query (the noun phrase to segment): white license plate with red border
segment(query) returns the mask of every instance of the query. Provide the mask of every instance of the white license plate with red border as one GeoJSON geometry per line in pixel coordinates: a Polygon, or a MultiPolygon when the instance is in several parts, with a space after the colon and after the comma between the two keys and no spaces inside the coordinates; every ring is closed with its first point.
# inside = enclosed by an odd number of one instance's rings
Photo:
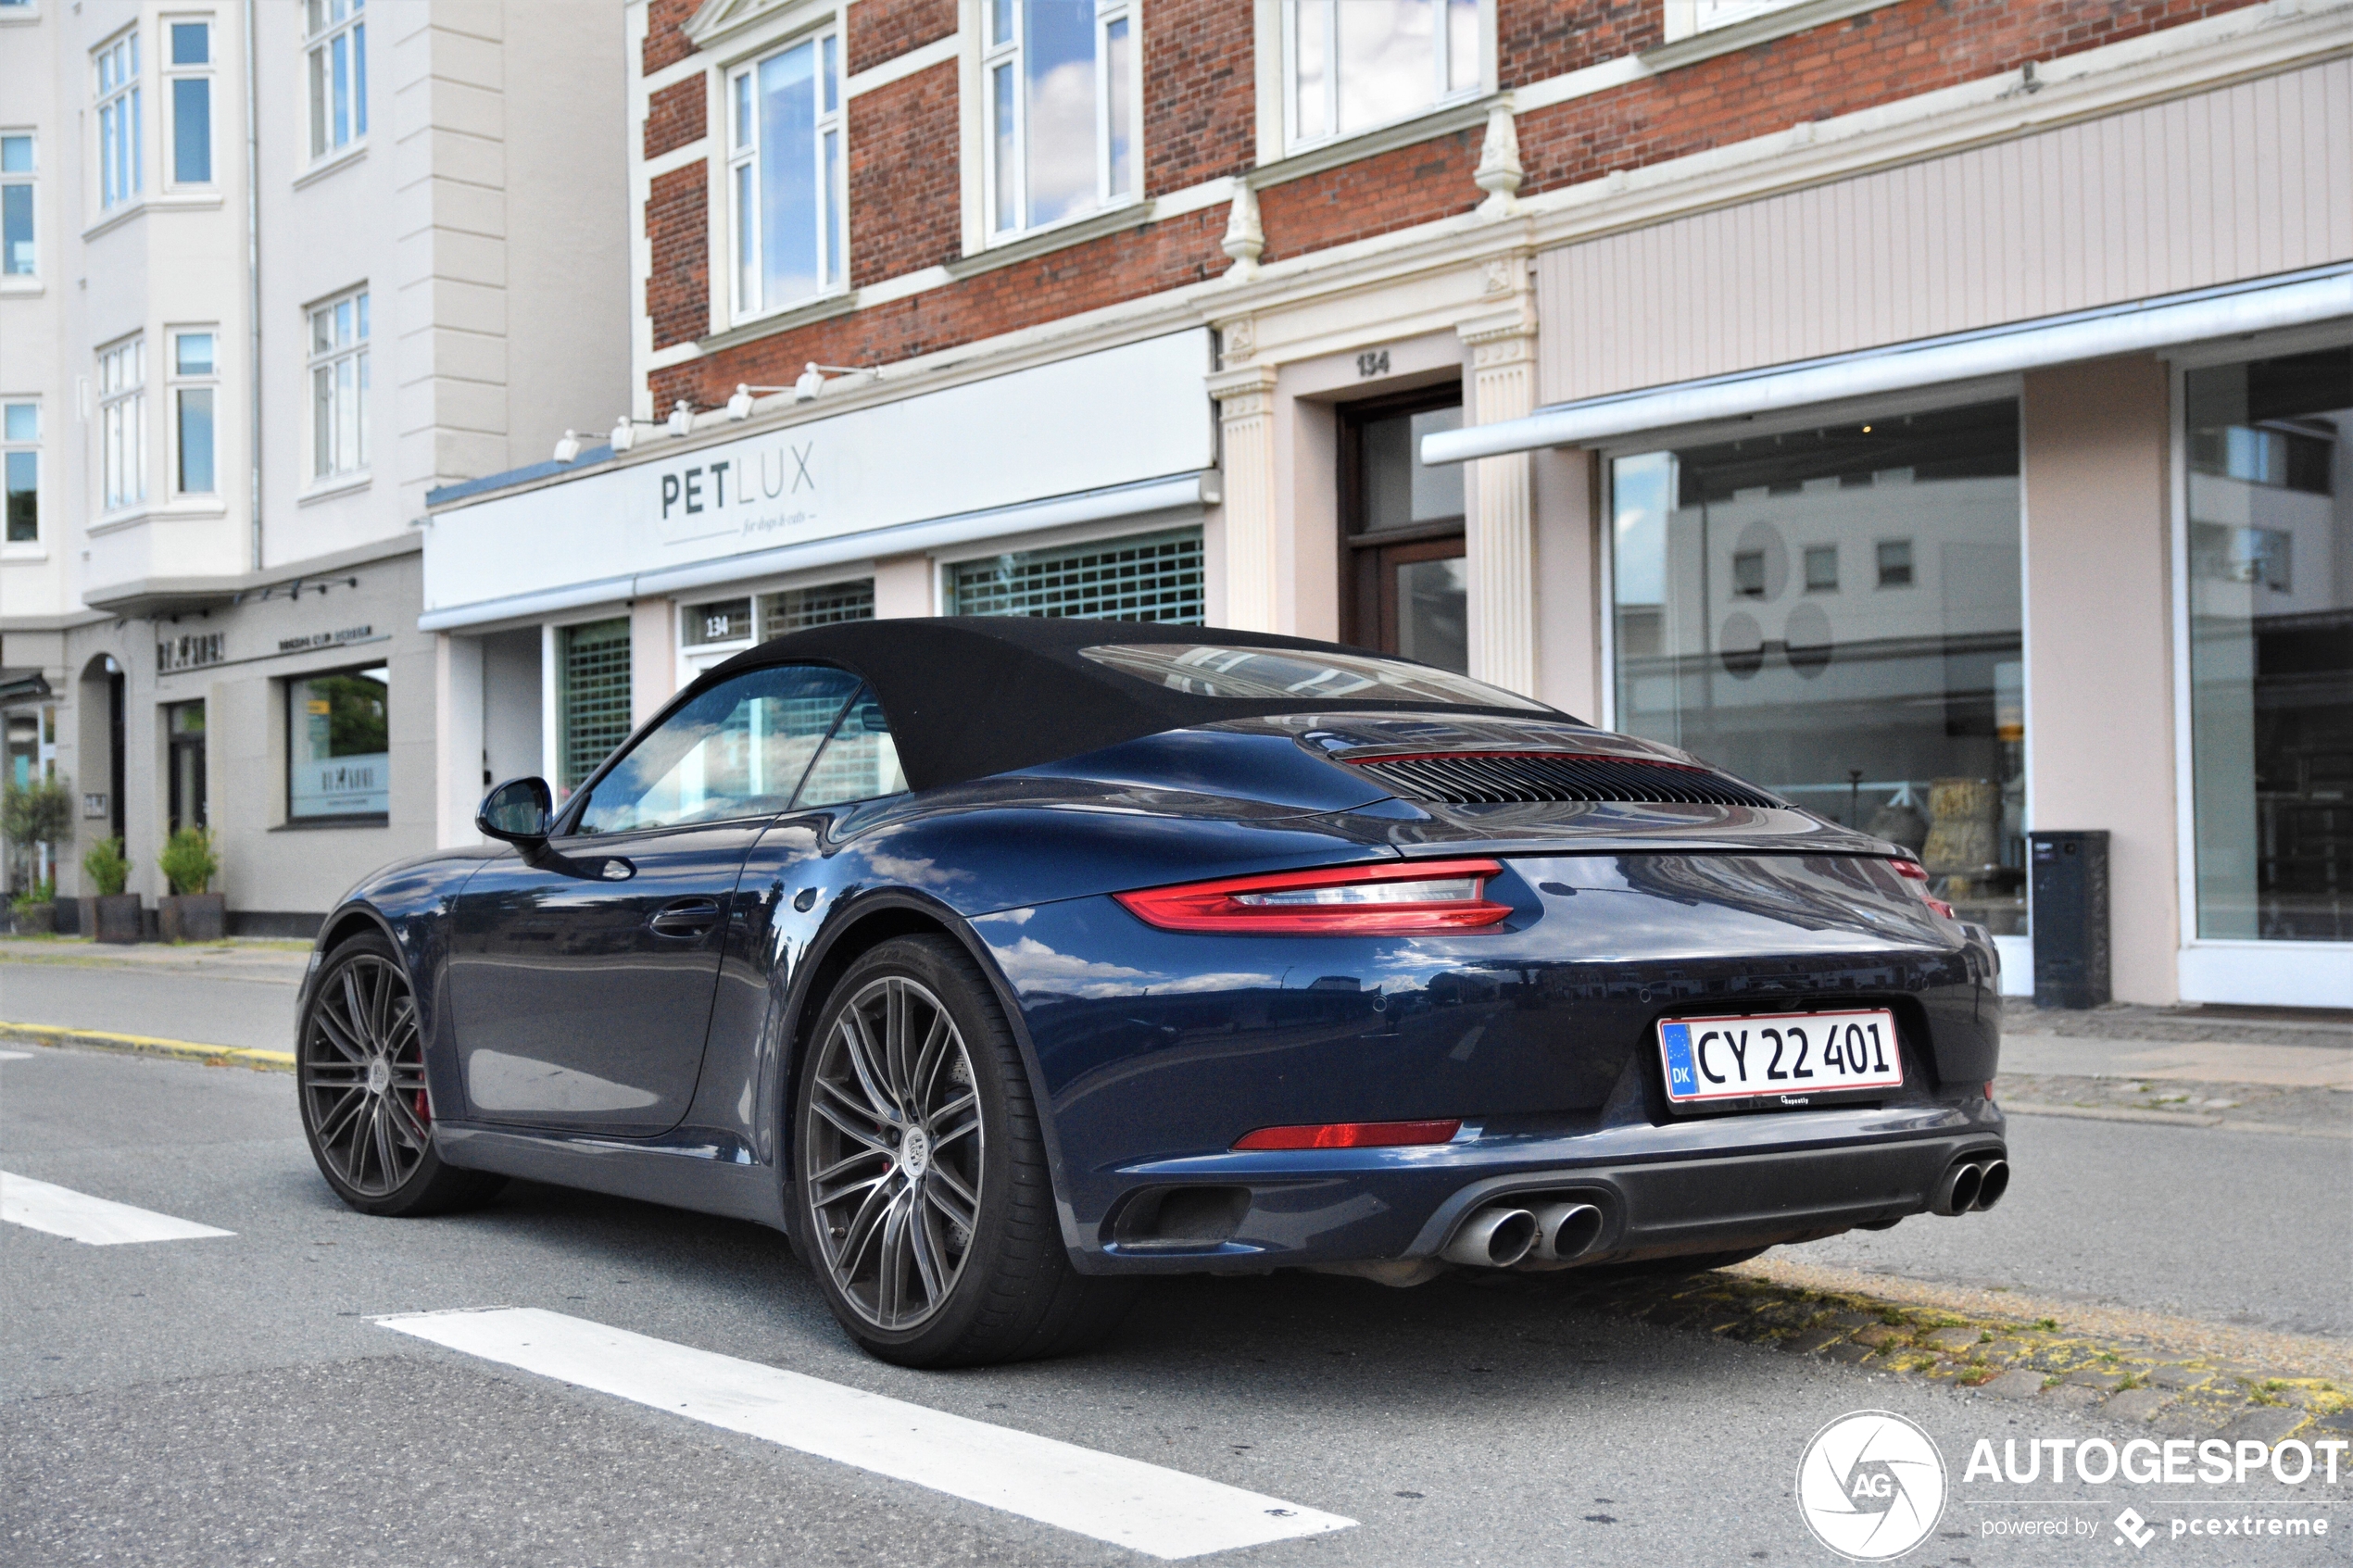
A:
{"type": "Polygon", "coordinates": [[[1903,1075],[1894,1017],[1885,1009],[1668,1019],[1658,1022],[1658,1039],[1669,1103],[1680,1108],[1759,1098],[1800,1107],[1816,1096],[1900,1086],[1903,1075]]]}

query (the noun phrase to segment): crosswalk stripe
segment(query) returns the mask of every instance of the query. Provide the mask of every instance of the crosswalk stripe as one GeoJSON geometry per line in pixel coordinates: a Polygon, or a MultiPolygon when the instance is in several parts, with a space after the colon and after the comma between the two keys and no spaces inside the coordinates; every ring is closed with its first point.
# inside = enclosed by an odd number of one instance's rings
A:
{"type": "Polygon", "coordinates": [[[933,1410],[766,1365],[720,1355],[538,1309],[499,1309],[382,1317],[380,1324],[459,1351],[913,1484],[1159,1558],[1174,1560],[1353,1527],[1357,1522],[1173,1470],[933,1410]]]}
{"type": "Polygon", "coordinates": [[[0,1220],[89,1245],[102,1246],[233,1236],[234,1233],[78,1192],[0,1170],[0,1220]]]}

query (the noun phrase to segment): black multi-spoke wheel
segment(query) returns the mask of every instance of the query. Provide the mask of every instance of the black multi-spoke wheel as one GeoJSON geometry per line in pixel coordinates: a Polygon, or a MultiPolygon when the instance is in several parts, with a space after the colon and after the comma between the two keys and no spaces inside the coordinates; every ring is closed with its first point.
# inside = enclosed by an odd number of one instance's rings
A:
{"type": "Polygon", "coordinates": [[[1133,1297],[1130,1282],[1077,1275],[1063,1242],[1038,1120],[1017,1047],[985,977],[963,948],[945,937],[898,937],[864,953],[838,978],[806,1044],[796,1094],[796,1229],[837,1317],[868,1352],[902,1364],[930,1367],[1001,1362],[1083,1349],[1114,1328],[1133,1297]]]}
{"type": "Polygon", "coordinates": [[[481,1201],[496,1191],[502,1179],[445,1166],[434,1149],[432,1100],[426,1079],[419,1015],[406,972],[384,939],[371,935],[343,944],[330,955],[307,999],[299,1025],[297,1054],[298,1094],[305,1133],[323,1175],[346,1201],[371,1213],[409,1214],[440,1211],[481,1201]]]}
{"type": "Polygon", "coordinates": [[[893,974],[871,980],[832,1013],[828,1035],[816,1045],[802,1171],[819,1258],[843,1298],[864,1321],[887,1331],[915,1328],[943,1308],[970,1254],[986,1182],[984,1130],[966,1043],[941,1000],[914,978],[893,974]]]}

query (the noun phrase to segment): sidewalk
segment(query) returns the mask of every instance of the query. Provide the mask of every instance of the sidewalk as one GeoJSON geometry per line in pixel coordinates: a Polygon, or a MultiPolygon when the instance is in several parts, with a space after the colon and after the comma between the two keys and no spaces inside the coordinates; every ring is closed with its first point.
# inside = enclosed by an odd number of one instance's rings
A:
{"type": "Polygon", "coordinates": [[[2066,1115],[2246,1131],[2353,1138],[2353,1017],[2268,1015],[2199,1009],[2108,1008],[2078,1012],[2039,1010],[2013,1001],[2007,1008],[1997,1099],[2008,1113],[2066,1115]]]}
{"type": "Polygon", "coordinates": [[[146,972],[189,972],[215,977],[298,983],[307,970],[310,943],[277,938],[227,938],[215,943],[174,943],[102,944],[81,937],[0,937],[0,965],[19,964],[125,969],[146,972]]]}

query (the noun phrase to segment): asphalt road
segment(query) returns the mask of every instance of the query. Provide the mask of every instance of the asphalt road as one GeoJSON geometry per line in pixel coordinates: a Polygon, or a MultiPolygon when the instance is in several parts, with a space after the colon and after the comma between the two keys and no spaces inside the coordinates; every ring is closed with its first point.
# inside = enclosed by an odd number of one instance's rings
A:
{"type": "MultiPolygon", "coordinates": [[[[1293,1564],[1832,1562],[1802,1524],[1791,1481],[1808,1436],[1850,1411],[1881,1407],[1919,1422],[1946,1456],[1954,1501],[1914,1562],[2045,1563],[2110,1558],[2108,1522],[2127,1501],[2159,1518],[2156,1493],[2108,1484],[1963,1485],[1962,1461],[1978,1438],[2124,1436],[2120,1430],[2045,1408],[1579,1311],[1534,1288],[1484,1289],[1446,1282],[1408,1292],[1308,1275],[1158,1286],[1108,1348],[1085,1358],[984,1372],[925,1375],[873,1363],[848,1346],[780,1237],[753,1226],[524,1185],[480,1214],[420,1222],[369,1220],[336,1204],[309,1166],[283,1074],[38,1048],[0,1062],[0,1164],[10,1173],[234,1232],[233,1236],[101,1247],[0,1223],[0,1537],[9,1562],[1140,1563],[1154,1560],[1076,1533],[386,1330],[380,1315],[497,1306],[540,1309],[1215,1481],[1356,1522],[1336,1532],[1228,1551],[1202,1561],[1293,1564]],[[2096,1539],[1985,1537],[1989,1523],[2079,1519],[2096,1539]]],[[[2272,1510],[2346,1525],[2322,1541],[2172,1545],[2197,1562],[2353,1562],[2353,1474],[2335,1485],[2260,1486],[2272,1510]]],[[[2228,1486],[2191,1499],[2233,1506],[2253,1493],[2228,1486]]]]}

